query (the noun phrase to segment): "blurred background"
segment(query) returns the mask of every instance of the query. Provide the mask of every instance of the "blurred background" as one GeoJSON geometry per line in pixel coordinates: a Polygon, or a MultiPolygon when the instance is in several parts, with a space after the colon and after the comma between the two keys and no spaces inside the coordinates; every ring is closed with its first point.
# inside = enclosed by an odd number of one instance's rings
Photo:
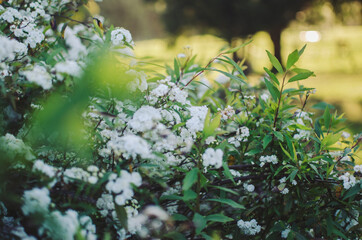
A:
{"type": "Polygon", "coordinates": [[[193,54],[197,54],[199,64],[205,64],[225,46],[236,46],[252,38],[254,42],[233,56],[235,61],[246,57],[248,78],[252,81],[260,78],[263,74],[263,66],[270,67],[265,49],[271,51],[282,61],[286,61],[288,53],[307,44],[304,54],[297,67],[306,68],[315,72],[316,77],[302,83],[309,87],[315,87],[317,91],[312,100],[326,102],[335,106],[339,114],[344,112],[353,133],[362,132],[362,0],[229,0],[225,1],[219,0],[104,0],[100,3],[90,2],[92,8],[106,19],[104,24],[108,26],[113,25],[126,28],[132,33],[136,45],[135,50],[136,57],[151,57],[160,63],[171,63],[174,57],[183,52],[183,47],[187,45],[191,47],[193,54]]]}

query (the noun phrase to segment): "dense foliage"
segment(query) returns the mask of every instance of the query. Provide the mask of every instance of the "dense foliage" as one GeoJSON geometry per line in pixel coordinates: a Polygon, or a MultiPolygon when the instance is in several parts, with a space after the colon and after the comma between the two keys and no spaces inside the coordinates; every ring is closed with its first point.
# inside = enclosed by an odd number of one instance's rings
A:
{"type": "Polygon", "coordinates": [[[284,67],[272,54],[266,52],[278,75],[265,68],[266,74],[257,87],[249,84],[241,66],[230,58],[230,54],[244,46],[223,51],[204,67],[199,67],[189,47],[175,58],[173,66],[165,66],[166,74],[159,72],[160,66],[134,57],[132,36],[127,29],[111,27],[105,30],[98,19],[81,22],[72,18],[73,11],[86,1],[13,0],[0,3],[0,77],[1,97],[0,178],[0,239],[281,239],[358,239],[361,234],[360,224],[362,167],[354,162],[361,138],[360,134],[353,136],[343,130],[343,117],[335,112],[330,105],[321,103],[314,107],[325,108],[322,117],[308,111],[308,100],[314,89],[303,87],[299,82],[313,76],[313,72],[295,67],[305,48],[291,52],[284,67]]]}

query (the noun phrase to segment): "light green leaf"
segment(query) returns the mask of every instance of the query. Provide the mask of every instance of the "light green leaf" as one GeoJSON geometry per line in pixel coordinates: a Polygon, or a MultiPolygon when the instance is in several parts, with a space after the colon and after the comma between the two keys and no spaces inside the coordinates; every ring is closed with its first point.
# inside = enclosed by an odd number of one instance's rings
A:
{"type": "Polygon", "coordinates": [[[298,53],[300,58],[301,54],[302,55],[307,45],[305,44],[299,51],[298,53]]]}
{"type": "Polygon", "coordinates": [[[329,106],[327,105],[324,112],[323,116],[324,120],[324,124],[327,129],[329,129],[331,120],[331,116],[330,113],[329,106]]]}
{"type": "Polygon", "coordinates": [[[225,187],[217,186],[211,186],[211,187],[219,189],[219,190],[227,192],[235,195],[239,196],[239,193],[231,189],[225,187]]]}
{"type": "Polygon", "coordinates": [[[222,56],[227,59],[229,63],[231,63],[244,78],[244,79],[248,79],[247,78],[244,73],[240,66],[232,59],[226,56],[222,56]]]}
{"type": "Polygon", "coordinates": [[[286,68],[287,70],[291,68],[298,60],[300,55],[299,54],[298,50],[297,50],[293,51],[293,52],[289,54],[287,61],[286,68]]]}
{"type": "Polygon", "coordinates": [[[237,51],[243,47],[251,43],[253,41],[252,39],[236,47],[230,49],[224,52],[224,54],[228,54],[233,53],[237,51]]]}
{"type": "Polygon", "coordinates": [[[291,82],[299,81],[300,80],[304,80],[308,78],[314,74],[313,72],[306,72],[304,73],[299,73],[296,75],[292,77],[288,80],[289,84],[291,82]]]}
{"type": "Polygon", "coordinates": [[[270,61],[277,71],[281,74],[283,74],[284,73],[283,68],[278,59],[267,50],[266,51],[270,61]]]}
{"type": "Polygon", "coordinates": [[[189,189],[185,191],[184,192],[183,200],[186,201],[184,202],[192,200],[197,198],[197,194],[195,192],[190,189],[189,189]]]}

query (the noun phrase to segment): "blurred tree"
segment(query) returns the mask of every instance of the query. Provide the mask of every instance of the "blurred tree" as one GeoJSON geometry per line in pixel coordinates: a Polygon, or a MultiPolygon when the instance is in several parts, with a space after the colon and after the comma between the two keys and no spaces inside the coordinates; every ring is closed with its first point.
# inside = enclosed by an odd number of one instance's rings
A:
{"type": "Polygon", "coordinates": [[[225,39],[232,45],[233,41],[238,38],[245,38],[252,34],[262,30],[268,32],[274,44],[274,49],[275,55],[281,62],[281,33],[295,17],[297,13],[305,9],[330,1],[335,9],[339,9],[341,5],[347,2],[356,2],[353,0],[226,0],[228,1],[215,0],[144,0],[147,2],[152,2],[159,5],[164,5],[163,17],[165,25],[167,31],[174,35],[179,35],[179,34],[196,30],[199,33],[211,33],[225,39]]]}

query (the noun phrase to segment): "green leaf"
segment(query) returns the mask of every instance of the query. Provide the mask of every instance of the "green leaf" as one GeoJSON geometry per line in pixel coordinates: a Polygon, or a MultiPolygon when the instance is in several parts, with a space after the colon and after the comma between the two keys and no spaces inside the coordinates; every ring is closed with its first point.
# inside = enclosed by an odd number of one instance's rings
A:
{"type": "Polygon", "coordinates": [[[185,191],[184,192],[183,200],[185,201],[189,201],[197,198],[197,195],[193,190],[189,189],[185,191]]]}
{"type": "Polygon", "coordinates": [[[206,221],[205,217],[197,213],[196,212],[193,218],[193,222],[196,228],[196,234],[200,234],[201,232],[206,226],[207,221],[206,221]]]}
{"type": "Polygon", "coordinates": [[[263,139],[263,148],[264,150],[267,146],[272,140],[272,136],[270,135],[266,135],[263,139]]]}
{"type": "Polygon", "coordinates": [[[351,197],[355,195],[361,191],[361,187],[360,184],[356,184],[355,186],[348,190],[345,194],[343,198],[343,200],[347,200],[346,199],[351,197]]]}
{"type": "Polygon", "coordinates": [[[295,178],[296,174],[298,173],[298,169],[297,169],[293,170],[293,171],[289,176],[291,183],[295,178]]]}
{"type": "Polygon", "coordinates": [[[205,233],[201,233],[200,235],[204,238],[202,239],[209,240],[214,240],[214,238],[210,236],[205,233]]]}
{"type": "Polygon", "coordinates": [[[179,65],[177,59],[174,59],[174,71],[176,79],[179,79],[180,78],[180,74],[179,65]]]}
{"type": "Polygon", "coordinates": [[[193,168],[192,170],[187,173],[183,181],[183,185],[182,189],[185,191],[189,189],[197,180],[198,179],[198,175],[199,169],[197,168],[193,168]]]}
{"type": "Polygon", "coordinates": [[[300,58],[301,54],[302,55],[307,45],[305,44],[299,51],[298,53],[300,58]]]}
{"type": "Polygon", "coordinates": [[[224,54],[228,54],[233,53],[237,51],[243,47],[251,43],[253,41],[252,39],[250,40],[249,41],[242,44],[238,46],[228,50],[225,52],[224,53],[224,54]]]}
{"type": "Polygon", "coordinates": [[[186,240],[186,237],[182,234],[180,232],[174,231],[173,232],[169,232],[162,236],[164,237],[161,239],[168,238],[166,239],[179,240],[186,240]]]}
{"type": "Polygon", "coordinates": [[[298,60],[300,55],[299,54],[298,50],[297,50],[293,51],[293,52],[289,54],[287,61],[286,68],[287,70],[291,68],[298,60]]]}
{"type": "Polygon", "coordinates": [[[181,214],[173,214],[172,217],[175,221],[186,221],[189,219],[187,217],[181,214]]]}
{"type": "Polygon", "coordinates": [[[270,61],[277,71],[281,74],[283,74],[284,73],[283,68],[278,59],[267,50],[266,51],[267,53],[270,61]]]}
{"type": "Polygon", "coordinates": [[[327,129],[329,129],[331,120],[331,116],[330,113],[329,106],[327,105],[324,112],[323,116],[324,120],[324,124],[327,129]]]}
{"type": "Polygon", "coordinates": [[[224,160],[222,164],[224,171],[223,171],[225,175],[225,176],[229,178],[233,183],[234,185],[236,184],[233,177],[227,164],[224,160]]]}
{"type": "Polygon", "coordinates": [[[226,216],[222,214],[214,214],[206,216],[206,220],[208,221],[217,222],[225,223],[227,222],[234,221],[234,219],[226,216]]]}
{"type": "Polygon", "coordinates": [[[271,83],[270,82],[268,79],[264,78],[265,82],[266,85],[275,102],[277,102],[278,98],[280,97],[280,93],[278,89],[271,83]]]}
{"type": "Polygon", "coordinates": [[[225,187],[217,186],[211,186],[211,187],[219,189],[219,190],[227,192],[233,194],[237,196],[239,196],[239,193],[231,189],[225,187]]]}
{"type": "Polygon", "coordinates": [[[226,56],[222,56],[227,59],[229,63],[231,63],[244,78],[244,79],[248,79],[247,78],[244,73],[240,66],[232,59],[226,56]]]}
{"type": "Polygon", "coordinates": [[[299,81],[300,80],[304,80],[308,78],[314,74],[313,72],[307,72],[303,73],[299,73],[292,77],[288,80],[289,84],[291,82],[299,81]]]}
{"type": "Polygon", "coordinates": [[[232,207],[241,209],[245,209],[246,208],[242,205],[230,199],[207,199],[207,201],[212,201],[221,203],[226,204],[232,207]]]}
{"type": "Polygon", "coordinates": [[[218,69],[212,68],[206,68],[203,70],[214,71],[219,72],[230,78],[240,82],[244,84],[246,84],[246,82],[240,78],[234,75],[224,71],[218,69]]]}
{"type": "Polygon", "coordinates": [[[114,202],[115,209],[117,216],[117,217],[121,224],[123,228],[126,228],[124,229],[128,230],[128,216],[126,211],[124,207],[122,206],[120,206],[115,203],[114,202]]]}
{"type": "Polygon", "coordinates": [[[278,85],[280,85],[279,81],[275,75],[274,73],[273,73],[268,69],[264,67],[265,72],[266,72],[273,81],[278,85]]]}
{"type": "Polygon", "coordinates": [[[281,132],[273,131],[273,134],[277,137],[279,141],[283,142],[284,140],[283,134],[281,132]]]}
{"type": "Polygon", "coordinates": [[[324,145],[326,147],[330,146],[336,143],[341,137],[342,133],[337,133],[339,134],[330,134],[325,137],[322,141],[322,145],[324,145]]]}

